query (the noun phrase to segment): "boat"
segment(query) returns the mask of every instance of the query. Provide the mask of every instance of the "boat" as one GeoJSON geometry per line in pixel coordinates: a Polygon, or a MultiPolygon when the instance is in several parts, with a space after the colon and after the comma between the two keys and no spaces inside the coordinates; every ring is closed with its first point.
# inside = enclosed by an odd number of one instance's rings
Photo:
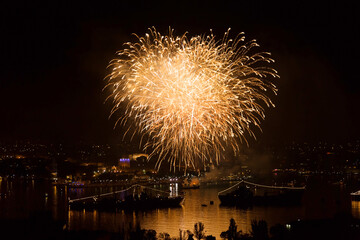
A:
{"type": "Polygon", "coordinates": [[[360,190],[355,192],[350,193],[351,199],[351,200],[356,201],[360,201],[360,190]]]}
{"type": "Polygon", "coordinates": [[[96,196],[92,196],[75,199],[67,200],[71,210],[72,209],[86,209],[91,210],[95,209],[100,210],[113,210],[122,209],[126,210],[139,209],[145,210],[148,209],[161,208],[176,207],[180,207],[184,199],[184,195],[170,195],[170,192],[143,186],[139,185],[134,185],[126,189],[114,192],[102,194],[96,196]]]}
{"type": "Polygon", "coordinates": [[[221,202],[221,205],[225,205],[226,206],[230,205],[244,206],[248,206],[252,205],[253,197],[253,192],[245,186],[238,186],[234,191],[226,193],[219,193],[218,196],[221,202]]]}
{"type": "Polygon", "coordinates": [[[194,177],[192,178],[187,178],[183,181],[181,185],[183,189],[196,189],[200,188],[200,182],[198,178],[194,177]]]}
{"type": "Polygon", "coordinates": [[[302,197],[306,187],[290,187],[272,186],[253,183],[243,180],[233,186],[218,193],[218,197],[221,201],[221,205],[234,205],[247,207],[253,205],[292,205],[301,204],[302,197]]]}

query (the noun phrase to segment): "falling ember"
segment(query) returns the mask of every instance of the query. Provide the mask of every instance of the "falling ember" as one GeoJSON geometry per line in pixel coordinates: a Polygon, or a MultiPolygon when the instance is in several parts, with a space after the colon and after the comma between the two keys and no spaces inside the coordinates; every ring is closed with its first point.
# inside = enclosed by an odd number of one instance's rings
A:
{"type": "Polygon", "coordinates": [[[186,168],[211,163],[218,163],[221,158],[221,154],[227,147],[231,147],[235,154],[239,149],[239,142],[246,141],[245,134],[256,137],[251,129],[254,125],[260,129],[260,120],[265,117],[262,105],[264,102],[269,107],[274,105],[266,94],[266,90],[270,90],[276,94],[277,90],[274,84],[264,79],[269,75],[273,77],[279,77],[274,69],[262,66],[264,62],[271,63],[270,53],[265,52],[249,54],[251,48],[259,46],[255,40],[244,43],[245,38],[242,32],[234,40],[229,38],[229,29],[224,35],[221,41],[217,41],[212,33],[207,36],[196,36],[189,39],[186,34],[174,37],[172,29],[166,37],[162,35],[152,27],[144,37],[137,37],[137,43],[126,43],[126,48],[118,52],[119,58],[111,61],[110,66],[112,70],[107,78],[108,82],[107,87],[112,92],[108,98],[112,99],[114,106],[110,115],[119,110],[123,111],[118,123],[125,125],[130,118],[131,127],[127,130],[133,129],[135,134],[148,137],[143,147],[152,151],[149,157],[158,156],[157,167],[165,160],[169,161],[171,168],[182,167],[186,168]]]}

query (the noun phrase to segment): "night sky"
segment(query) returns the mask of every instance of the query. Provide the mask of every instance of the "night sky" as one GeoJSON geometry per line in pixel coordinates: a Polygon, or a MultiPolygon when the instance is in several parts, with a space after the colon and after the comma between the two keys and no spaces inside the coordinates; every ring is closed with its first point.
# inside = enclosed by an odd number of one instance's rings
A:
{"type": "Polygon", "coordinates": [[[360,31],[359,10],[354,1],[338,1],[334,3],[317,3],[313,1],[290,1],[281,4],[274,1],[182,1],[178,3],[171,1],[113,1],[45,1],[8,1],[0,5],[1,27],[0,51],[1,59],[0,84],[0,140],[30,140],[52,142],[68,142],[113,143],[121,139],[121,129],[113,130],[115,118],[108,119],[111,104],[104,104],[106,93],[102,91],[109,61],[114,58],[124,42],[136,40],[130,33],[144,34],[152,25],[165,34],[169,26],[175,29],[175,34],[182,34],[186,31],[191,35],[209,33],[210,28],[220,38],[230,26],[233,36],[244,31],[247,40],[256,39],[261,46],[258,50],[270,51],[276,61],[273,67],[277,69],[282,78],[274,80],[279,89],[279,94],[274,100],[277,108],[267,110],[262,133],[257,132],[258,142],[266,144],[281,144],[293,141],[328,141],[333,142],[359,139],[360,127],[359,105],[360,101],[359,80],[359,57],[360,31]]]}

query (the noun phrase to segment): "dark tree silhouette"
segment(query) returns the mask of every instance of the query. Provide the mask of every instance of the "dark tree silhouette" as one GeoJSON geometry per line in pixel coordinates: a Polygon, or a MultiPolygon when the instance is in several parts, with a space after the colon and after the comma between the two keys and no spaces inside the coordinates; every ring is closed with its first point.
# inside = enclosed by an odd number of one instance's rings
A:
{"type": "Polygon", "coordinates": [[[216,237],[212,236],[213,235],[208,235],[208,237],[207,235],[205,239],[208,240],[216,240],[216,237]]]}
{"type": "Polygon", "coordinates": [[[230,222],[229,229],[226,231],[221,233],[220,237],[225,239],[232,240],[237,239],[237,226],[235,221],[232,217],[230,220],[230,222]]]}
{"type": "Polygon", "coordinates": [[[161,233],[160,232],[159,237],[158,239],[165,240],[171,240],[171,238],[169,234],[167,233],[161,233]]]}
{"type": "Polygon", "coordinates": [[[198,240],[203,239],[205,238],[204,225],[202,222],[199,222],[195,224],[194,227],[194,234],[195,236],[198,240]]]}
{"type": "Polygon", "coordinates": [[[251,239],[250,235],[248,234],[242,234],[242,231],[237,231],[237,227],[236,223],[234,219],[230,219],[230,224],[228,230],[221,233],[220,237],[224,239],[233,240],[246,240],[251,239]]]}
{"type": "Polygon", "coordinates": [[[259,220],[259,221],[256,220],[252,220],[251,225],[252,230],[251,231],[251,235],[252,235],[254,240],[268,240],[269,238],[268,233],[267,222],[263,220],[259,220]]]}
{"type": "Polygon", "coordinates": [[[158,239],[156,237],[156,231],[154,230],[144,230],[143,234],[143,238],[146,240],[154,240],[158,239]]]}
{"type": "Polygon", "coordinates": [[[195,235],[189,230],[187,230],[188,240],[194,240],[193,236],[195,235]]]}
{"type": "Polygon", "coordinates": [[[188,235],[187,236],[187,232],[184,230],[179,229],[179,237],[180,235],[179,240],[186,240],[188,235]]]}
{"type": "Polygon", "coordinates": [[[290,230],[287,230],[285,226],[280,224],[276,224],[276,225],[271,227],[270,229],[270,233],[272,237],[271,239],[274,240],[290,240],[289,231],[290,230]]]}

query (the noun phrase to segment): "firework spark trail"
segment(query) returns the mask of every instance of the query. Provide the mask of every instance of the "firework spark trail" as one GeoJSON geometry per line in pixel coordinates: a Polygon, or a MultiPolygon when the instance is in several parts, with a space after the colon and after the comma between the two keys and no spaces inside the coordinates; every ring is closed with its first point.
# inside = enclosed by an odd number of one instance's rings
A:
{"type": "Polygon", "coordinates": [[[202,164],[219,162],[221,154],[230,145],[235,154],[239,149],[239,142],[246,141],[245,134],[256,137],[251,129],[252,125],[260,128],[260,121],[265,117],[263,108],[260,104],[265,103],[268,107],[274,105],[266,94],[267,90],[277,93],[276,85],[265,79],[269,74],[273,77],[279,77],[274,69],[262,66],[264,62],[271,63],[270,53],[264,52],[249,55],[249,51],[254,47],[259,46],[255,40],[245,43],[243,33],[239,34],[234,40],[229,38],[229,28],[221,41],[217,41],[212,33],[206,36],[196,36],[189,39],[186,33],[181,36],[174,36],[171,28],[168,35],[162,35],[152,27],[144,37],[137,37],[138,41],[134,43],[126,43],[126,48],[118,52],[118,58],[111,61],[109,66],[113,69],[107,78],[108,82],[106,88],[110,88],[111,92],[108,98],[112,99],[114,105],[111,115],[117,111],[125,109],[123,115],[118,119],[117,123],[125,125],[129,119],[135,134],[145,135],[149,136],[144,145],[144,149],[152,149],[150,157],[158,156],[157,167],[165,160],[169,160],[171,168],[179,167],[195,167],[197,160],[202,164]]]}

